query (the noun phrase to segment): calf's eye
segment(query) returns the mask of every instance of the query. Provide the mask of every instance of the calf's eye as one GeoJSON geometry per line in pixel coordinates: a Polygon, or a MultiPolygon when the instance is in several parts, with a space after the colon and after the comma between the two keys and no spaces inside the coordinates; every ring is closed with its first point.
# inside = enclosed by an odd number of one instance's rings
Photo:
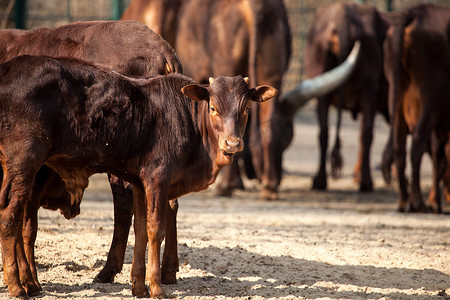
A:
{"type": "Polygon", "coordinates": [[[210,106],[210,112],[216,112],[215,108],[212,106],[210,106]]]}
{"type": "Polygon", "coordinates": [[[250,107],[248,107],[245,109],[245,113],[249,113],[250,109],[250,107]]]}

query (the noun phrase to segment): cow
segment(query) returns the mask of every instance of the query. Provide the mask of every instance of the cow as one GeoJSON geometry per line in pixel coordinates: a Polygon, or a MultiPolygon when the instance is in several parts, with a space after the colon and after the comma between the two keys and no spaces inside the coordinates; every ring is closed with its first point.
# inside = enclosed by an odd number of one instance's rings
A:
{"type": "MultiPolygon", "coordinates": [[[[218,1],[202,0],[192,0],[188,1],[176,0],[167,1],[159,0],[133,0],[122,16],[122,20],[140,20],[159,33],[174,46],[183,64],[185,74],[199,82],[207,82],[210,76],[248,74],[252,81],[250,85],[268,84],[280,90],[282,77],[287,68],[290,56],[291,36],[285,8],[282,0],[222,0],[218,1]]],[[[258,177],[263,186],[261,194],[262,198],[276,198],[281,178],[281,162],[282,150],[277,146],[286,142],[277,140],[277,136],[272,131],[275,126],[272,121],[282,117],[275,100],[253,108],[254,116],[250,123],[250,141],[249,146],[254,160],[246,153],[246,171],[250,178],[258,177]]],[[[238,164],[236,159],[231,167],[225,169],[217,187],[217,194],[229,196],[235,188],[243,188],[238,164]]]]}
{"type": "Polygon", "coordinates": [[[373,183],[370,168],[370,149],[373,137],[373,129],[375,113],[380,112],[388,121],[389,117],[387,101],[387,82],[383,72],[383,55],[382,46],[387,28],[389,24],[373,6],[366,4],[337,3],[319,7],[316,12],[307,39],[304,59],[305,71],[308,77],[314,76],[336,66],[348,53],[355,40],[359,40],[361,44],[361,54],[352,76],[341,88],[323,97],[318,97],[317,113],[320,129],[319,137],[320,145],[320,158],[319,169],[313,179],[312,189],[323,190],[327,188],[327,181],[326,162],[328,143],[328,109],[331,104],[338,108],[338,122],[336,132],[336,144],[331,154],[332,172],[336,176],[342,166],[342,159],[339,153],[340,144],[339,133],[341,109],[346,109],[350,111],[355,119],[361,112],[360,145],[357,163],[355,167],[355,179],[359,181],[359,190],[364,192],[373,190],[373,183]]]}
{"type": "Polygon", "coordinates": [[[155,32],[159,34],[173,47],[175,47],[176,30],[178,13],[180,8],[184,1],[182,0],[132,0],[121,16],[121,20],[136,20],[145,24],[155,32]]]}
{"type": "Polygon", "coordinates": [[[392,118],[394,158],[399,184],[398,211],[426,211],[441,212],[439,182],[445,171],[446,161],[445,150],[450,124],[446,117],[450,111],[450,106],[447,101],[450,97],[450,91],[448,83],[450,79],[450,9],[429,4],[420,4],[407,9],[390,27],[384,44],[384,49],[386,56],[384,67],[389,83],[389,107],[392,118]],[[422,154],[429,149],[433,160],[433,182],[432,193],[427,202],[423,202],[420,185],[420,167],[422,154]],[[406,136],[409,131],[412,135],[412,140],[410,153],[412,177],[411,190],[409,195],[405,173],[406,157],[406,136]]]}
{"type": "Polygon", "coordinates": [[[0,159],[5,174],[0,192],[0,234],[5,282],[12,296],[26,297],[38,291],[24,257],[21,230],[23,211],[30,202],[34,176],[44,164],[60,174],[72,203],[79,203],[90,176],[96,173],[110,173],[132,184],[136,242],[131,275],[133,296],[148,296],[145,284],[145,250],[148,242],[148,275],[152,297],[160,297],[164,295],[161,285],[160,248],[165,232],[169,200],[193,191],[203,190],[213,183],[220,170],[232,162],[234,154],[244,149],[243,138],[251,102],[264,102],[276,96],[278,90],[266,85],[249,88],[247,77],[212,77],[208,86],[197,84],[189,78],[179,74],[151,77],[129,77],[76,60],[26,56],[20,56],[0,65],[0,159]]]}
{"type": "MultiPolygon", "coordinates": [[[[42,28],[30,31],[14,29],[0,30],[0,62],[5,62],[10,59],[23,54],[36,55],[44,55],[56,57],[73,57],[113,69],[127,75],[147,75],[165,74],[175,72],[182,73],[182,66],[174,51],[162,38],[140,22],[132,21],[109,22],[99,21],[92,22],[80,22],[52,28],[42,28]]],[[[77,205],[70,206],[70,200],[62,182],[51,168],[43,167],[42,171],[38,172],[36,176],[36,190],[33,194],[35,207],[31,209],[31,213],[25,216],[23,233],[25,244],[25,250],[33,276],[39,288],[34,256],[34,246],[37,230],[37,210],[40,205],[45,208],[60,209],[65,218],[71,218],[77,215],[80,211],[77,205]]],[[[113,240],[106,264],[99,274],[95,277],[95,282],[112,282],[114,277],[122,268],[128,235],[132,217],[132,201],[131,186],[115,176],[108,175],[113,195],[115,223],[113,240]]],[[[165,242],[175,247],[168,247],[164,254],[165,258],[163,275],[165,283],[173,283],[178,264],[176,246],[176,239],[175,218],[177,205],[176,201],[171,201],[172,210],[168,212],[169,221],[169,238],[165,242]]]]}

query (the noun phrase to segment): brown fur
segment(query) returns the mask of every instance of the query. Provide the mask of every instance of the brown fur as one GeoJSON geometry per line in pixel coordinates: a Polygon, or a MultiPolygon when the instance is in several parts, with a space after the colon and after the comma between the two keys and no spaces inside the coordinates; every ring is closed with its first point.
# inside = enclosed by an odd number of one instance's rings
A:
{"type": "Polygon", "coordinates": [[[24,208],[33,204],[31,195],[34,176],[45,163],[60,174],[71,196],[71,203],[79,203],[89,177],[95,173],[109,172],[133,184],[136,243],[132,269],[133,296],[144,296],[148,294],[145,284],[145,251],[148,240],[149,278],[152,297],[161,297],[164,293],[161,287],[160,246],[165,234],[169,201],[190,192],[204,189],[213,182],[221,168],[231,163],[233,155],[240,149],[239,143],[220,148],[220,140],[242,141],[250,101],[263,102],[276,95],[276,89],[266,86],[249,89],[243,77],[218,77],[207,87],[199,86],[187,77],[177,74],[137,79],[129,78],[74,60],[22,56],[0,65],[0,159],[5,172],[0,193],[0,233],[5,281],[12,296],[25,296],[38,290],[25,259],[21,229],[24,208]],[[218,114],[211,113],[214,106],[218,114]]]}
{"type": "MultiPolygon", "coordinates": [[[[282,77],[288,66],[291,48],[291,37],[286,13],[282,0],[223,0],[219,1],[199,0],[182,1],[182,5],[174,8],[154,11],[153,15],[160,13],[165,14],[178,10],[175,48],[183,64],[185,74],[200,82],[207,82],[209,76],[228,75],[249,75],[252,86],[267,84],[280,89],[282,77]]],[[[253,108],[251,124],[249,128],[250,136],[249,147],[251,155],[244,151],[247,173],[251,178],[258,177],[263,186],[262,196],[266,198],[276,198],[282,174],[281,166],[282,152],[292,137],[292,119],[285,124],[283,108],[279,106],[277,100],[253,108]]],[[[220,194],[230,195],[233,189],[242,185],[238,164],[236,159],[232,166],[224,169],[222,180],[218,184],[220,194]]],[[[162,7],[155,4],[159,0],[151,1],[133,0],[130,5],[129,13],[124,13],[122,19],[143,19],[144,5],[148,7],[162,7]],[[131,13],[131,7],[138,7],[142,10],[131,13]]],[[[171,37],[167,32],[161,31],[162,36],[167,39],[171,37]]]]}
{"type": "Polygon", "coordinates": [[[318,171],[313,180],[313,189],[326,189],[327,183],[326,161],[328,144],[328,110],[330,105],[336,106],[339,112],[336,133],[336,144],[332,153],[332,171],[335,176],[339,174],[342,163],[340,152],[339,128],[342,109],[349,110],[356,119],[357,114],[361,112],[360,147],[355,172],[355,176],[359,183],[360,191],[373,191],[373,185],[370,167],[370,149],[373,137],[373,129],[375,113],[380,111],[387,119],[387,83],[382,71],[382,45],[388,25],[373,6],[350,3],[336,3],[319,7],[308,35],[304,59],[307,77],[312,77],[331,69],[343,61],[350,51],[357,39],[361,42],[361,54],[353,74],[341,88],[326,96],[319,97],[317,111],[320,129],[319,137],[320,145],[320,161],[318,171]]]}
{"type": "MultiPolygon", "coordinates": [[[[182,72],[182,67],[173,49],[157,34],[141,23],[133,21],[107,22],[95,21],[93,22],[80,22],[53,28],[44,28],[28,31],[14,29],[0,30],[0,61],[4,62],[10,59],[23,54],[36,55],[44,55],[56,57],[72,57],[84,60],[105,67],[110,68],[127,75],[142,75],[146,76],[174,72],[182,72]]],[[[59,176],[51,169],[47,168],[46,172],[39,172],[36,176],[38,183],[33,194],[37,206],[31,210],[35,212],[25,216],[31,220],[25,219],[23,232],[25,244],[25,251],[37,286],[41,289],[37,277],[34,255],[34,243],[37,232],[37,209],[39,205],[55,209],[59,208],[66,218],[75,217],[79,212],[79,203],[71,204],[62,181],[53,179],[59,176]]],[[[121,271],[132,215],[132,203],[131,186],[118,178],[109,176],[115,207],[115,226],[113,240],[106,264],[95,280],[99,282],[112,282],[115,275],[121,271]]],[[[176,249],[167,248],[165,255],[171,258],[165,261],[164,270],[178,269],[178,261],[176,249]]],[[[176,276],[174,272],[165,274],[167,278],[176,276]]],[[[73,173],[75,182],[81,179],[73,173]]],[[[167,237],[176,241],[176,235],[167,237]]],[[[177,226],[174,222],[168,226],[177,226]]],[[[87,184],[86,177],[83,184],[87,184]]],[[[174,280],[167,279],[167,283],[174,280]]]]}
{"type": "Polygon", "coordinates": [[[429,4],[420,4],[407,9],[390,28],[384,45],[384,49],[387,57],[384,68],[389,82],[389,105],[392,118],[394,159],[397,170],[399,185],[399,192],[398,211],[441,211],[439,184],[446,167],[445,146],[450,128],[448,116],[450,112],[450,106],[447,101],[450,97],[450,89],[448,83],[450,79],[450,9],[429,4]],[[423,203],[420,185],[420,167],[422,154],[429,149],[431,150],[433,161],[433,186],[431,194],[427,203],[423,203]],[[406,137],[409,130],[412,134],[411,156],[412,172],[411,191],[409,195],[405,173],[406,159],[406,137]]]}

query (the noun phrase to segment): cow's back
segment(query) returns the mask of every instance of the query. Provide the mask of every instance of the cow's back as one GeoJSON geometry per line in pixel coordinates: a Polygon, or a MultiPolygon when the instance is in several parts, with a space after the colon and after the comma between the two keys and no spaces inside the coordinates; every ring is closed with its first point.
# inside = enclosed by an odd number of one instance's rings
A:
{"type": "Polygon", "coordinates": [[[141,23],[136,21],[93,21],[75,23],[52,28],[44,28],[23,32],[10,37],[4,53],[0,57],[0,61],[4,62],[19,55],[43,55],[51,57],[72,57],[113,69],[124,74],[145,76],[175,72],[182,73],[182,67],[173,49],[157,34],[141,23]]]}

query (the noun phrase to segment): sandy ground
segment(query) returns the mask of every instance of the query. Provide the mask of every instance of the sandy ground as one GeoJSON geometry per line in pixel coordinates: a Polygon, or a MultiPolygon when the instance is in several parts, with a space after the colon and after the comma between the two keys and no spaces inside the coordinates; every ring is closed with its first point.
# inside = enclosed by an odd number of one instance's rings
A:
{"type": "MultiPolygon", "coordinates": [[[[296,120],[296,137],[285,156],[284,166],[286,173],[281,186],[280,200],[273,202],[258,200],[258,183],[246,181],[247,191],[238,191],[232,199],[214,197],[213,188],[200,193],[191,194],[181,199],[178,221],[180,269],[177,285],[163,286],[170,298],[198,299],[450,299],[450,215],[410,214],[395,213],[397,190],[384,185],[377,167],[386,138],[387,126],[378,118],[372,157],[372,166],[377,191],[371,193],[360,194],[351,176],[357,148],[358,123],[350,120],[347,114],[342,135],[345,168],[341,179],[329,181],[329,190],[325,192],[310,192],[311,180],[318,162],[317,126],[312,103],[300,112],[296,120]]],[[[130,237],[123,271],[117,276],[115,284],[93,284],[92,280],[104,264],[112,235],[113,225],[112,202],[105,175],[98,175],[93,177],[82,204],[82,214],[73,220],[67,221],[57,212],[40,210],[38,238],[36,248],[39,275],[44,291],[40,299],[111,299],[132,298],[129,278],[134,240],[133,232],[130,237]]],[[[424,158],[423,177],[424,193],[428,190],[430,183],[429,158],[424,158]]],[[[0,289],[0,299],[8,298],[7,290],[3,285],[0,289]]],[[[448,205],[444,207],[447,214],[450,210],[448,205]]]]}

